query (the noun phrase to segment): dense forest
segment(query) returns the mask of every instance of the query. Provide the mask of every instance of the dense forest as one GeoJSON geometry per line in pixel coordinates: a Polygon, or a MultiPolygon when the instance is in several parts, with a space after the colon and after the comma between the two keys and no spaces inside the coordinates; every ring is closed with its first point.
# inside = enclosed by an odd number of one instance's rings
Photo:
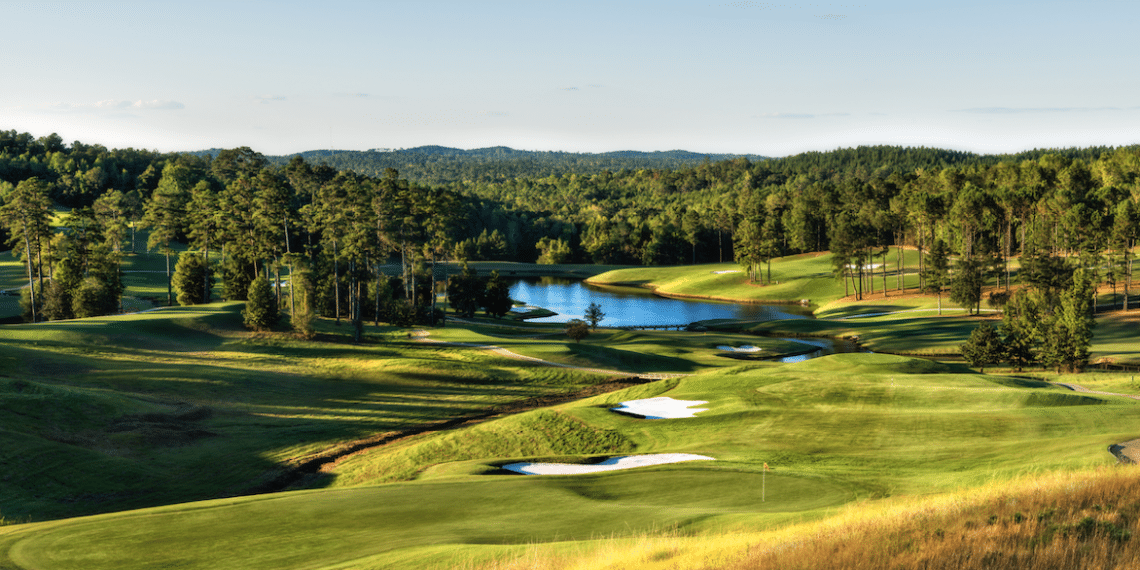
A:
{"type": "MultiPolygon", "coordinates": [[[[410,181],[426,185],[442,185],[462,181],[489,182],[567,174],[594,174],[607,171],[650,169],[674,169],[695,166],[703,162],[724,160],[741,156],[753,161],[765,159],[757,155],[702,154],[683,151],[646,152],[624,151],[601,153],[585,153],[526,151],[502,147],[466,150],[438,146],[426,146],[408,149],[357,151],[310,151],[291,155],[266,157],[270,163],[283,166],[298,155],[313,165],[324,164],[338,171],[349,171],[378,178],[390,167],[410,181]]],[[[214,156],[220,148],[195,154],[214,156]]]]}
{"type": "MultiPolygon", "coordinates": [[[[864,147],[762,160],[739,157],[676,168],[628,168],[582,173],[540,174],[502,179],[474,176],[436,185],[413,181],[392,167],[374,175],[342,170],[295,155],[282,165],[246,147],[202,155],[119,150],[0,130],[0,195],[8,242],[27,264],[30,280],[40,283],[44,314],[67,315],[50,282],[66,282],[71,295],[99,295],[81,288],[93,271],[109,272],[134,227],[147,227],[150,249],[169,252],[174,241],[188,243],[202,260],[198,275],[205,286],[217,264],[227,298],[244,299],[255,278],[273,283],[284,265],[311,282],[313,312],[353,320],[430,319],[435,273],[428,268],[440,259],[661,265],[735,260],[748,269],[751,279],[764,282],[763,264],[778,255],[829,250],[835,254],[836,276],[861,296],[865,267],[895,245],[919,248],[924,285],[953,286],[947,275],[973,275],[1010,285],[1009,259],[1021,257],[1021,280],[1060,290],[1078,268],[1094,282],[1130,283],[1140,195],[1140,147],[1039,150],[997,157],[928,148],[864,147]],[[72,209],[64,232],[55,236],[44,220],[54,203],[72,209]]],[[[473,173],[496,162],[470,162],[473,173]]],[[[179,262],[189,264],[196,255],[182,255],[179,262]]]]}

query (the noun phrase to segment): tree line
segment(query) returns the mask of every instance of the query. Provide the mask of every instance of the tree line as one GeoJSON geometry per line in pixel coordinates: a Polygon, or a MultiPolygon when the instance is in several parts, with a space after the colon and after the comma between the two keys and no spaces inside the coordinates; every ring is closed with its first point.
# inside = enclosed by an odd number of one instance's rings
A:
{"type": "MultiPolygon", "coordinates": [[[[41,315],[89,314],[74,301],[82,281],[92,277],[113,283],[106,296],[121,288],[105,268],[116,267],[115,256],[141,248],[135,231],[146,227],[147,248],[167,254],[168,302],[174,299],[174,243],[186,243],[194,253],[178,256],[193,279],[178,282],[185,299],[208,298],[210,279],[220,280],[225,298],[244,299],[255,278],[264,278],[281,300],[282,270],[296,278],[289,281],[313,313],[348,320],[430,320],[435,313],[436,261],[502,259],[543,263],[668,264],[737,261],[752,281],[767,282],[770,259],[789,254],[830,250],[834,254],[835,274],[851,295],[906,286],[899,270],[891,284],[873,269],[891,250],[917,249],[920,288],[979,308],[982,282],[1009,290],[1014,285],[1009,260],[1020,257],[1019,283],[1045,287],[1055,277],[1080,268],[1092,282],[1121,286],[1128,304],[1140,193],[1140,147],[1038,150],[1002,157],[923,148],[863,147],[758,161],[740,157],[673,169],[647,168],[420,185],[391,168],[375,176],[343,171],[296,156],[281,165],[246,147],[199,155],[117,150],[0,130],[0,195],[7,241],[25,265],[41,315]],[[52,204],[71,208],[64,232],[51,231],[52,204]],[[58,285],[71,297],[51,291],[56,265],[66,259],[58,285]],[[202,282],[202,293],[186,294],[191,282],[202,282]]],[[[88,290],[79,299],[99,298],[88,290]]]]}

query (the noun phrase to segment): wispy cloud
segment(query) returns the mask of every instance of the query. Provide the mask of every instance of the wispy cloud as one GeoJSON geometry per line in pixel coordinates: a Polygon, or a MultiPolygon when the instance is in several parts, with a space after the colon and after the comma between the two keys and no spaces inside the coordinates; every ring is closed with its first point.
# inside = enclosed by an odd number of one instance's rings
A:
{"type": "Polygon", "coordinates": [[[135,101],[121,100],[104,100],[92,103],[70,103],[58,102],[50,105],[50,109],[62,111],[114,111],[137,110],[180,110],[186,108],[183,103],[167,100],[139,100],[135,101]]]}
{"type": "Polygon", "coordinates": [[[980,108],[973,108],[953,110],[952,112],[970,113],[979,114],[1009,114],[1032,113],[1055,113],[1078,112],[1103,111],[1119,111],[1124,110],[1118,107],[1036,107],[1032,108],[1026,107],[982,107],[980,108]]]}
{"type": "Polygon", "coordinates": [[[574,86],[570,86],[566,87],[561,87],[560,90],[567,91],[578,91],[579,89],[578,87],[574,86]]]}
{"type": "Polygon", "coordinates": [[[334,96],[341,97],[366,98],[370,97],[370,93],[356,92],[340,92],[334,94],[334,96]]]}
{"type": "Polygon", "coordinates": [[[765,118],[788,119],[811,119],[827,117],[849,116],[849,113],[775,113],[760,114],[760,117],[765,118]]]}
{"type": "Polygon", "coordinates": [[[260,95],[258,96],[254,96],[252,99],[260,104],[268,104],[272,102],[284,101],[287,97],[280,95],[260,95]]]}
{"type": "Polygon", "coordinates": [[[509,116],[509,113],[504,111],[482,110],[477,113],[481,116],[490,117],[504,117],[509,116]]]}

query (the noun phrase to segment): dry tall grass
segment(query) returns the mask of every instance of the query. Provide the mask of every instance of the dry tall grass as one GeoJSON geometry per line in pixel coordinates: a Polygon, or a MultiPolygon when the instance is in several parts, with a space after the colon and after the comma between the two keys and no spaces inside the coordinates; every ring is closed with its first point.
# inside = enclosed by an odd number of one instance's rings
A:
{"type": "Polygon", "coordinates": [[[1054,473],[931,498],[856,505],[830,519],[767,532],[691,537],[670,533],[581,544],[577,552],[534,545],[523,556],[478,566],[481,570],[580,569],[600,570],[604,568],[734,570],[804,569],[821,570],[857,569],[998,570],[1140,569],[1140,469],[1116,466],[1092,471],[1054,473]]]}

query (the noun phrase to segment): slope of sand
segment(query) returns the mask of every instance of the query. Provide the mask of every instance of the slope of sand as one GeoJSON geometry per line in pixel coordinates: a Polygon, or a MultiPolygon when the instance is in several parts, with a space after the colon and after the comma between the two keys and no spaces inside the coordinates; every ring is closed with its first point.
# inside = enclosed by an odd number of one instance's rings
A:
{"type": "Polygon", "coordinates": [[[707,403],[707,401],[693,401],[677,400],[670,397],[657,397],[645,399],[621,402],[621,406],[611,410],[642,416],[647,419],[669,419],[694,417],[697,412],[706,411],[706,408],[690,409],[691,407],[707,403]]]}
{"type": "Polygon", "coordinates": [[[524,462],[503,465],[502,468],[524,474],[531,475],[564,475],[594,473],[689,461],[704,460],[716,460],[711,457],[693,454],[671,453],[665,453],[611,458],[601,463],[593,464],[530,463],[524,462]]]}

